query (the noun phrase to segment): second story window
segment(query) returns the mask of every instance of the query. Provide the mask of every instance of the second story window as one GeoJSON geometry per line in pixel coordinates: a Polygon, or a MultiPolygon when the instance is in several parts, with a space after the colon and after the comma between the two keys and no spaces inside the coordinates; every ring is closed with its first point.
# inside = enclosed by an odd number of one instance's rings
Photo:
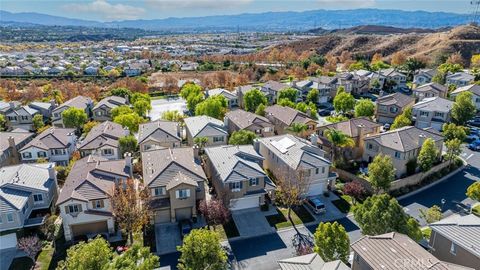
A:
{"type": "Polygon", "coordinates": [[[395,158],[400,159],[401,155],[399,151],[398,153],[396,150],[395,154],[395,158]]]}
{"type": "Polygon", "coordinates": [[[429,116],[429,112],[424,111],[420,111],[420,116],[428,117],[429,116]]]}
{"type": "Polygon", "coordinates": [[[450,251],[451,254],[456,255],[456,247],[455,243],[452,242],[451,244],[450,251]]]}
{"type": "Polygon", "coordinates": [[[45,158],[47,156],[45,151],[40,151],[38,152],[37,153],[37,157],[40,158],[45,158]]]}
{"type": "Polygon", "coordinates": [[[390,112],[393,113],[397,113],[398,112],[398,108],[396,107],[390,107],[390,112]]]}
{"type": "Polygon", "coordinates": [[[41,194],[34,194],[33,197],[35,203],[39,203],[43,202],[43,195],[41,194]]]}
{"type": "Polygon", "coordinates": [[[29,120],[29,117],[27,116],[21,116],[21,120],[25,121],[29,120]]]}
{"type": "Polygon", "coordinates": [[[103,149],[102,151],[102,155],[106,156],[110,156],[113,155],[113,149],[107,148],[108,149],[103,149]]]}
{"type": "Polygon", "coordinates": [[[224,137],[222,136],[216,136],[214,137],[213,138],[213,142],[223,142],[224,141],[224,137]]]}
{"type": "Polygon", "coordinates": [[[315,168],[315,174],[318,174],[319,172],[319,168],[315,168]]]}
{"type": "Polygon", "coordinates": [[[32,156],[31,152],[24,152],[23,154],[22,152],[22,157],[25,158],[32,158],[32,156]]]}
{"type": "Polygon", "coordinates": [[[190,190],[188,189],[181,189],[176,191],[176,198],[179,199],[186,199],[190,197],[190,190]]]}
{"type": "Polygon", "coordinates": [[[242,182],[238,181],[239,182],[235,182],[229,183],[230,190],[233,192],[240,191],[242,188],[242,182]]]}
{"type": "Polygon", "coordinates": [[[258,184],[258,179],[256,178],[252,178],[248,180],[250,181],[249,182],[250,186],[257,186],[258,184]]]}
{"type": "Polygon", "coordinates": [[[52,149],[51,152],[52,155],[64,155],[66,154],[66,150],[64,149],[52,149]]]}
{"type": "Polygon", "coordinates": [[[82,212],[82,205],[80,204],[73,204],[71,205],[65,206],[65,210],[67,214],[70,214],[74,215],[80,213],[78,212],[82,212]]]}
{"type": "Polygon", "coordinates": [[[439,112],[435,112],[434,116],[437,117],[443,118],[444,117],[444,113],[439,112]]]}
{"type": "Polygon", "coordinates": [[[6,218],[7,216],[7,222],[10,223],[14,222],[14,220],[13,213],[7,213],[6,218]]]}
{"type": "Polygon", "coordinates": [[[164,187],[157,187],[153,189],[153,195],[156,196],[162,196],[166,194],[166,188],[164,187]]]}
{"type": "Polygon", "coordinates": [[[95,200],[93,201],[92,202],[92,207],[95,209],[104,208],[104,204],[103,200],[95,200]]]}

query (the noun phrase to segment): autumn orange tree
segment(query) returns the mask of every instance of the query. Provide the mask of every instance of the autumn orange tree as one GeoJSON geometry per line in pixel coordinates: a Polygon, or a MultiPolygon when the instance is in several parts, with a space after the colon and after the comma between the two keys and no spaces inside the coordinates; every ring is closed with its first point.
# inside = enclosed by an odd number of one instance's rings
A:
{"type": "Polygon", "coordinates": [[[117,184],[114,190],[114,194],[111,198],[113,213],[120,228],[126,232],[128,236],[127,243],[133,244],[133,233],[137,233],[141,231],[143,227],[149,222],[150,211],[148,203],[149,201],[149,193],[147,188],[136,188],[136,182],[132,179],[127,179],[126,181],[122,181],[117,184]]]}

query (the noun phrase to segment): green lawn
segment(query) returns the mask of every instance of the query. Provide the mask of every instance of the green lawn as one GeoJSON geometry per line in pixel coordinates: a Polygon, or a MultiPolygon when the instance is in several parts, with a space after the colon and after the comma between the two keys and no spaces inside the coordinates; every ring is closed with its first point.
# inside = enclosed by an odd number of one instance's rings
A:
{"type": "MultiPolygon", "coordinates": [[[[292,226],[291,222],[288,219],[288,209],[279,207],[277,210],[277,215],[268,216],[266,217],[269,224],[277,229],[286,228],[292,226]]],[[[299,206],[292,209],[291,213],[291,217],[294,224],[297,225],[314,221],[314,219],[308,211],[302,206],[299,206]]]]}
{"type": "Polygon", "coordinates": [[[230,219],[225,225],[218,225],[214,227],[214,230],[218,233],[219,233],[222,240],[227,240],[228,238],[237,237],[239,236],[239,233],[234,221],[232,220],[234,219],[230,219]]]}

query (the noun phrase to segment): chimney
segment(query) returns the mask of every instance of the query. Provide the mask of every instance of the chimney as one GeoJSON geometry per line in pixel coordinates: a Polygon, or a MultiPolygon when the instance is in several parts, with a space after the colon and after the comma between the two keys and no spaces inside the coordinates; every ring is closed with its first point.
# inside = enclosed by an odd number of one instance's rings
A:
{"type": "Polygon", "coordinates": [[[11,136],[9,136],[8,139],[8,144],[10,148],[16,148],[15,141],[13,137],[11,136]]]}
{"type": "Polygon", "coordinates": [[[125,166],[127,169],[128,167],[128,172],[132,177],[133,173],[132,158],[131,153],[127,152],[125,154],[124,152],[125,166]]]}
{"type": "Polygon", "coordinates": [[[53,163],[49,163],[48,169],[49,177],[50,179],[54,179],[56,183],[56,175],[55,164],[53,163]]]}
{"type": "Polygon", "coordinates": [[[426,139],[427,138],[425,134],[420,134],[419,137],[418,146],[421,147],[422,147],[424,142],[426,139]]]}
{"type": "Polygon", "coordinates": [[[176,128],[177,126],[177,135],[181,140],[182,138],[182,128],[180,123],[177,123],[176,128]]]}
{"type": "Polygon", "coordinates": [[[256,152],[259,153],[259,146],[260,144],[258,138],[255,138],[253,142],[253,145],[256,152]]]}
{"type": "Polygon", "coordinates": [[[8,137],[8,144],[10,149],[11,155],[12,156],[10,156],[13,163],[13,164],[17,164],[19,162],[20,158],[15,142],[15,139],[11,136],[8,137]]]}
{"type": "Polygon", "coordinates": [[[196,143],[193,147],[193,152],[195,161],[199,161],[200,159],[200,148],[196,143]]]}
{"type": "Polygon", "coordinates": [[[228,120],[227,116],[224,116],[223,123],[224,121],[224,125],[227,129],[228,127],[228,120]]]}
{"type": "Polygon", "coordinates": [[[15,103],[12,101],[9,102],[10,109],[15,109],[15,103]]]}
{"type": "Polygon", "coordinates": [[[315,146],[319,145],[318,144],[318,135],[316,133],[312,133],[310,136],[310,143],[315,146]]]}

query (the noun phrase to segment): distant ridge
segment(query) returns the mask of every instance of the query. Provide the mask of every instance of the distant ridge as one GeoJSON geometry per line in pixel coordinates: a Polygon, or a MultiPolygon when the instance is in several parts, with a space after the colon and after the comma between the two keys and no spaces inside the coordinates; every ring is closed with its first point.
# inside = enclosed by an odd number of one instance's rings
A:
{"type": "Polygon", "coordinates": [[[44,25],[101,27],[117,27],[138,28],[147,30],[168,31],[197,31],[201,32],[234,31],[238,29],[242,31],[286,31],[306,31],[317,26],[326,29],[348,28],[363,25],[387,26],[401,28],[428,28],[432,29],[460,25],[468,22],[469,16],[465,14],[461,14],[441,12],[411,11],[370,9],[357,9],[353,10],[316,10],[300,12],[275,12],[197,17],[173,18],[146,20],[129,20],[109,22],[102,22],[74,19],[37,13],[13,13],[5,11],[0,11],[0,22],[9,21],[7,22],[30,23],[44,25]]]}
{"type": "Polygon", "coordinates": [[[435,29],[423,28],[402,28],[389,26],[375,25],[360,25],[362,26],[357,26],[349,28],[329,30],[321,28],[313,29],[307,31],[307,33],[316,34],[334,34],[332,33],[341,34],[367,34],[365,35],[372,34],[381,35],[398,34],[417,33],[422,34],[429,33],[442,32],[447,30],[452,27],[444,27],[435,29]]]}

